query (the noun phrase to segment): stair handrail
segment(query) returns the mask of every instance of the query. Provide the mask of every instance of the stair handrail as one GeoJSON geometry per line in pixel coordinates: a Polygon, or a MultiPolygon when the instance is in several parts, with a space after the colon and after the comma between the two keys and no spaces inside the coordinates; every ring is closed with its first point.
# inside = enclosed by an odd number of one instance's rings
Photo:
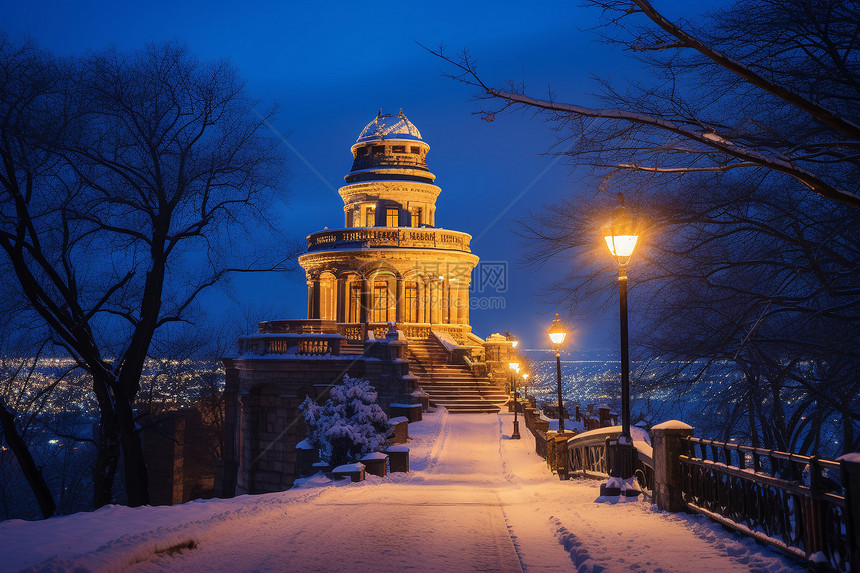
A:
{"type": "Polygon", "coordinates": [[[452,363],[453,354],[451,350],[447,347],[441,339],[436,332],[431,329],[430,337],[425,340],[432,340],[447,353],[448,357],[448,363],[452,363]]]}

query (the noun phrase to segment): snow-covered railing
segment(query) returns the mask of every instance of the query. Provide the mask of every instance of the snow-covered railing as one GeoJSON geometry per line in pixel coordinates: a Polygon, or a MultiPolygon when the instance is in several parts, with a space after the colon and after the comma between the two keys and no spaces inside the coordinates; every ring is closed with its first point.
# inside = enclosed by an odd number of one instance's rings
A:
{"type": "Polygon", "coordinates": [[[836,461],[686,436],[682,442],[682,450],[678,458],[681,466],[682,500],[688,509],[701,513],[723,524],[794,555],[839,571],[860,571],[860,556],[858,550],[860,529],[860,454],[853,454],[836,461]]]}
{"type": "MultiPolygon", "coordinates": [[[[609,426],[581,433],[567,440],[567,447],[569,459],[569,472],[574,475],[580,475],[587,478],[604,479],[609,476],[609,468],[613,464],[607,452],[607,445],[610,440],[617,440],[621,433],[621,426],[609,426]]],[[[634,463],[634,471],[640,486],[646,492],[652,491],[654,486],[654,474],[653,453],[650,443],[650,437],[646,431],[637,427],[631,427],[631,433],[638,457],[634,463]]]]}

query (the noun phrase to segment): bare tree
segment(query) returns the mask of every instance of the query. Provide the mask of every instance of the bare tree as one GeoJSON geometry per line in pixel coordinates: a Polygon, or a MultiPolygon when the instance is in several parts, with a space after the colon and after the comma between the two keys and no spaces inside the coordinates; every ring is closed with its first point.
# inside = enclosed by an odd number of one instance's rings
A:
{"type": "Polygon", "coordinates": [[[639,384],[691,392],[697,382],[732,368],[732,378],[712,393],[722,430],[779,448],[810,448],[822,442],[822,421],[838,415],[845,451],[857,447],[858,382],[845,374],[858,367],[857,328],[860,182],[860,60],[857,55],[860,8],[856,2],[794,0],[741,2],[694,22],[670,22],[646,0],[591,0],[604,19],[598,31],[606,42],[629,52],[652,74],[621,88],[601,81],[603,107],[564,103],[552,92],[542,99],[526,94],[525,86],[509,83],[496,88],[478,74],[475,62],[467,52],[451,57],[441,49],[435,52],[452,66],[449,76],[476,88],[484,119],[492,121],[505,109],[533,109],[553,121],[560,135],[556,153],[565,155],[577,166],[591,167],[599,193],[582,193],[535,212],[522,221],[521,232],[530,247],[529,261],[537,265],[574,253],[579,263],[549,291],[554,300],[568,303],[572,312],[586,312],[596,304],[611,305],[615,278],[598,236],[615,201],[607,191],[623,191],[644,222],[642,243],[630,272],[639,348],[652,372],[640,375],[639,384]]]}
{"type": "Polygon", "coordinates": [[[268,249],[262,234],[275,232],[267,223],[269,200],[278,193],[283,162],[274,141],[262,135],[271,112],[258,114],[235,70],[226,62],[200,62],[176,44],[152,45],[128,55],[112,49],[81,60],[55,60],[31,44],[18,47],[0,40],[0,98],[0,157],[3,161],[0,191],[4,194],[0,243],[23,294],[62,346],[91,376],[101,415],[95,506],[108,503],[118,452],[122,453],[129,505],[148,503],[147,477],[133,409],[147,355],[161,332],[192,317],[200,293],[232,272],[283,269],[294,254],[288,249],[268,249]]]}
{"type": "Polygon", "coordinates": [[[503,109],[521,107],[545,111],[563,133],[561,147],[577,161],[594,167],[605,183],[611,176],[617,185],[634,185],[658,177],[661,182],[700,172],[728,173],[737,170],[761,170],[784,174],[823,197],[860,207],[860,194],[857,189],[860,143],[858,33],[860,29],[860,8],[855,1],[759,0],[739,3],[711,15],[700,25],[671,22],[646,0],[591,0],[589,4],[603,11],[604,23],[600,30],[609,43],[630,51],[653,72],[651,82],[633,83],[622,91],[603,81],[605,108],[558,102],[554,94],[541,98],[527,95],[524,86],[511,83],[497,89],[481,77],[467,52],[451,57],[441,48],[434,53],[453,65],[452,77],[478,89],[477,99],[489,100],[483,118],[491,120],[503,109]]]}

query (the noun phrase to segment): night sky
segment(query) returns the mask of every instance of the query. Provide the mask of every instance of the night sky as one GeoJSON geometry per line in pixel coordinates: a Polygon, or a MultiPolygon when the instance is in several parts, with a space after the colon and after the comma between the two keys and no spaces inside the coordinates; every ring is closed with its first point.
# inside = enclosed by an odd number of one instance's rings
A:
{"type": "MultiPolygon", "coordinates": [[[[621,80],[638,76],[638,64],[622,53],[612,51],[587,30],[598,23],[599,11],[566,3],[481,2],[303,3],[174,2],[23,2],[0,0],[3,17],[0,26],[16,42],[28,35],[58,55],[81,55],[113,44],[124,50],[138,49],[148,41],[183,41],[199,58],[229,58],[248,82],[249,92],[265,104],[278,103],[280,110],[273,126],[288,139],[284,150],[289,159],[288,203],[278,203],[280,221],[289,234],[301,238],[317,229],[343,227],[342,202],[336,191],[351,166],[349,147],[381,106],[383,113],[397,113],[401,107],[431,147],[427,162],[443,191],[437,202],[437,226],[467,232],[473,236],[472,249],[485,262],[507,262],[508,278],[507,292],[484,291],[487,296],[504,296],[505,311],[471,310],[473,330],[482,337],[509,328],[528,348],[548,346],[545,332],[556,308],[538,295],[563,268],[564,259],[541,271],[523,268],[524,253],[512,231],[514,221],[528,211],[569,194],[594,193],[583,173],[572,173],[566,162],[544,154],[556,140],[550,125],[528,113],[505,113],[489,124],[472,114],[480,109],[472,89],[440,75],[444,63],[418,45],[471,51],[485,80],[525,82],[532,96],[544,96],[550,84],[561,102],[596,103],[589,94],[598,89],[589,74],[621,80]]],[[[302,270],[290,276],[243,276],[235,280],[232,298],[214,292],[207,301],[213,310],[239,304],[275,309],[273,318],[305,318],[307,293],[302,270]]],[[[571,349],[617,348],[617,314],[577,317],[571,349]]],[[[669,16],[694,18],[708,3],[657,2],[669,16]]]]}

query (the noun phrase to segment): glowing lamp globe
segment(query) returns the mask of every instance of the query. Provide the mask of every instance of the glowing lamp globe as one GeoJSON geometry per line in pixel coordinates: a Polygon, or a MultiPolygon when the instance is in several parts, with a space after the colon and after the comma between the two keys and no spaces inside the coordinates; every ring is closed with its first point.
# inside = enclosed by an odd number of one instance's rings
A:
{"type": "MultiPolygon", "coordinates": [[[[624,266],[627,264],[634,251],[638,238],[638,234],[635,229],[635,224],[623,204],[614,210],[612,219],[609,225],[603,229],[603,235],[608,248],[613,257],[619,265],[624,266]]],[[[623,203],[623,197],[619,195],[619,201],[623,203]]]]}
{"type": "Polygon", "coordinates": [[[509,368],[514,371],[517,372],[519,371],[519,363],[517,362],[510,362],[509,364],[509,368]]]}
{"type": "Polygon", "coordinates": [[[560,320],[557,312],[554,320],[548,331],[548,334],[554,346],[560,346],[564,341],[566,337],[566,330],[560,320]]]}

